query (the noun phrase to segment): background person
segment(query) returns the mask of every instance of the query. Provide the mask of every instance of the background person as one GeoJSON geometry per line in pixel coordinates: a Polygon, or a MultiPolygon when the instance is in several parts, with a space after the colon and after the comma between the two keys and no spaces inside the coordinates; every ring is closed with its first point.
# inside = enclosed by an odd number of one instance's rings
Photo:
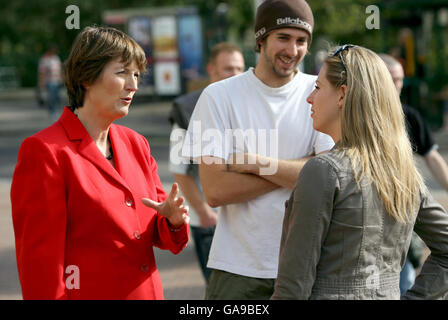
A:
{"type": "Polygon", "coordinates": [[[56,45],[51,45],[50,47],[41,58],[39,62],[38,73],[38,86],[40,93],[40,98],[43,91],[45,92],[46,102],[51,120],[54,121],[57,119],[57,111],[60,101],[60,91],[62,84],[62,65],[58,53],[58,49],[56,45]]]}
{"type": "Polygon", "coordinates": [[[71,106],[65,107],[60,119],[51,126],[26,139],[21,146],[11,186],[12,215],[15,236],[18,271],[24,299],[163,299],[162,284],[156,267],[153,246],[179,253],[188,242],[188,209],[183,206],[184,198],[177,198],[178,186],[174,184],[169,195],[164,192],[158,175],[156,162],[150,153],[149,144],[144,137],[127,128],[112,123],[128,114],[132,99],[138,88],[138,80],[146,65],[146,57],[139,45],[124,33],[113,28],[87,27],[77,36],[66,65],[66,84],[71,106]],[[67,272],[74,265],[79,271],[79,287],[67,286],[67,272]]]}
{"type": "MultiPolygon", "coordinates": [[[[413,151],[417,154],[423,157],[427,166],[434,177],[447,192],[448,190],[448,166],[442,156],[438,151],[438,147],[435,143],[430,131],[426,123],[418,111],[413,107],[402,104],[405,117],[407,130],[413,151]]],[[[413,286],[416,274],[416,270],[420,265],[420,261],[423,249],[423,245],[417,235],[413,235],[410,246],[407,258],[400,277],[400,289],[402,294],[413,286]]],[[[399,96],[403,87],[404,71],[400,62],[390,55],[384,54],[380,54],[380,56],[385,63],[392,77],[392,79],[399,96]]]]}
{"type": "Polygon", "coordinates": [[[287,199],[301,169],[310,156],[330,149],[333,145],[331,138],[314,130],[310,116],[310,105],[304,100],[311,91],[316,77],[299,72],[297,66],[303,59],[310,45],[314,21],[312,11],[304,0],[267,0],[258,7],[255,25],[256,50],[260,52],[260,58],[256,66],[241,74],[210,85],[202,92],[193,114],[182,151],[184,156],[198,160],[201,181],[207,201],[212,207],[218,207],[218,220],[207,266],[213,269],[206,290],[206,299],[268,299],[272,295],[277,274],[279,248],[283,215],[283,202],[287,199]],[[237,153],[258,160],[251,166],[248,160],[243,164],[237,164],[230,159],[237,153]],[[237,137],[239,132],[253,133],[256,139],[248,137],[241,146],[238,141],[233,144],[233,136],[237,137]],[[276,170],[270,175],[264,175],[257,165],[265,165],[276,170]],[[219,132],[222,139],[207,139],[207,133],[219,132]],[[200,131],[194,124],[195,120],[200,122],[200,131]],[[231,138],[226,134],[229,130],[233,133],[231,138]]]}
{"type": "MultiPolygon", "coordinates": [[[[191,115],[202,91],[202,89],[179,97],[173,102],[173,108],[170,114],[170,122],[173,124],[170,142],[170,159],[169,168],[178,184],[183,195],[190,206],[190,226],[193,236],[195,247],[197,257],[204,277],[207,283],[211,271],[207,266],[207,262],[215,228],[217,221],[217,213],[209,206],[204,197],[202,191],[202,187],[200,183],[198,165],[193,163],[187,164],[181,163],[182,158],[180,153],[175,155],[175,146],[182,146],[191,115]]],[[[211,83],[219,81],[244,72],[244,58],[239,48],[229,43],[219,43],[211,49],[209,61],[207,69],[211,83]]]]}
{"type": "MultiPolygon", "coordinates": [[[[407,129],[412,146],[414,152],[423,157],[430,171],[434,177],[447,192],[448,190],[448,165],[438,151],[438,146],[435,142],[427,125],[418,111],[414,108],[403,104],[402,106],[405,116],[407,129]]],[[[380,54],[380,56],[386,64],[391,75],[398,93],[400,96],[403,86],[404,72],[401,64],[390,55],[380,54]]]]}
{"type": "Polygon", "coordinates": [[[419,234],[431,250],[431,256],[427,259],[413,288],[406,293],[405,299],[429,299],[444,298],[448,292],[448,215],[440,205],[433,200],[415,166],[411,146],[407,136],[401,104],[386,66],[378,56],[370,50],[358,46],[344,45],[326,59],[317,79],[315,89],[307,99],[312,106],[313,128],[330,135],[337,144],[331,151],[311,159],[302,170],[286,207],[280,250],[278,275],[272,299],[400,299],[399,275],[405,260],[413,229],[419,234]]]}

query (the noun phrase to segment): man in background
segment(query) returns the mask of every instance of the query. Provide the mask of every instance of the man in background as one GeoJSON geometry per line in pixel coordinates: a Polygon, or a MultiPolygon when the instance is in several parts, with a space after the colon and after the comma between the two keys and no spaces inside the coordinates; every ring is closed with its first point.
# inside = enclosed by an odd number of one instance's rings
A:
{"type": "MultiPolygon", "coordinates": [[[[170,142],[170,159],[169,168],[178,184],[183,195],[190,206],[190,227],[192,232],[198,260],[204,277],[207,283],[211,270],[206,267],[217,220],[217,214],[207,203],[203,195],[199,177],[198,164],[185,164],[179,163],[181,155],[174,152],[174,146],[182,146],[191,115],[198,100],[203,90],[199,90],[179,97],[173,103],[173,108],[170,114],[170,121],[172,124],[172,132],[170,142]]],[[[211,84],[244,72],[244,58],[239,48],[229,43],[219,43],[211,49],[209,61],[207,68],[211,84]]]]}
{"type": "Polygon", "coordinates": [[[46,100],[50,117],[52,121],[56,120],[59,117],[56,111],[60,102],[60,90],[62,83],[62,66],[61,61],[58,55],[58,49],[56,45],[51,45],[49,48],[41,58],[39,62],[38,71],[38,87],[41,93],[46,91],[46,100]]]}
{"type": "MultiPolygon", "coordinates": [[[[448,191],[448,165],[438,151],[438,147],[435,143],[430,131],[427,125],[418,111],[411,107],[403,104],[403,109],[405,117],[407,130],[414,153],[423,157],[427,166],[435,178],[446,191],[448,191]]],[[[423,243],[414,232],[406,261],[400,276],[400,290],[402,294],[413,286],[415,280],[416,274],[415,270],[420,266],[420,260],[422,255],[423,243]]],[[[403,87],[404,71],[400,62],[390,55],[384,54],[380,54],[388,69],[391,75],[398,93],[400,95],[403,87]]]]}

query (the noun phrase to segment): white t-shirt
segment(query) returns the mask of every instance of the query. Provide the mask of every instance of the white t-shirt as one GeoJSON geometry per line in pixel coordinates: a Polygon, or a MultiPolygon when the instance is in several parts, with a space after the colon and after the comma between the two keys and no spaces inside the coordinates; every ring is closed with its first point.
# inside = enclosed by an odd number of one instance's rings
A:
{"type": "Polygon", "coordinates": [[[43,80],[45,84],[49,83],[56,84],[60,84],[62,81],[62,65],[60,59],[57,55],[45,55],[40,59],[39,66],[39,71],[43,76],[43,80]]]}
{"type": "MultiPolygon", "coordinates": [[[[313,89],[317,77],[298,72],[292,81],[279,88],[272,88],[266,85],[255,76],[253,67],[244,73],[209,85],[203,92],[199,99],[192,116],[182,150],[182,156],[197,160],[202,156],[212,156],[227,160],[230,154],[240,152],[256,153],[279,159],[298,159],[314,153],[318,153],[331,149],[335,143],[330,137],[314,130],[310,107],[306,99],[313,89]]],[[[219,208],[218,222],[213,240],[208,263],[208,267],[250,277],[263,278],[276,278],[285,201],[290,197],[291,189],[280,188],[246,202],[226,205],[219,208]]]]}

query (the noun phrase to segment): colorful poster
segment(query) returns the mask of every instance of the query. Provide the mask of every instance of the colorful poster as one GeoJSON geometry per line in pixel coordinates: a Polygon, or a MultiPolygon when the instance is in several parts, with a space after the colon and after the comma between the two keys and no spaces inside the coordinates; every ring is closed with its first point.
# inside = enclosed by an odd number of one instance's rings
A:
{"type": "Polygon", "coordinates": [[[180,72],[179,68],[179,64],[176,60],[175,62],[156,62],[154,66],[155,84],[155,90],[158,95],[178,95],[181,93],[180,72]]]}
{"type": "Polygon", "coordinates": [[[153,36],[154,68],[155,90],[156,94],[161,95],[178,95],[181,93],[181,89],[179,65],[179,55],[177,45],[177,25],[175,16],[161,16],[153,19],[153,36]]]}
{"type": "Polygon", "coordinates": [[[154,18],[153,23],[153,31],[154,57],[156,60],[160,58],[165,59],[178,58],[177,39],[177,27],[176,20],[175,16],[163,16],[161,17],[154,18]]]}
{"type": "Polygon", "coordinates": [[[151,47],[151,21],[149,17],[131,17],[128,22],[128,31],[129,35],[139,43],[142,48],[146,49],[151,47]]]}
{"type": "Polygon", "coordinates": [[[202,29],[200,17],[196,15],[186,15],[184,16],[180,16],[178,20],[179,26],[179,53],[181,57],[181,64],[182,76],[187,79],[194,79],[200,76],[203,57],[202,29]]]}
{"type": "Polygon", "coordinates": [[[140,85],[141,87],[154,84],[153,83],[152,56],[153,56],[152,48],[151,27],[151,19],[148,17],[131,17],[128,21],[128,33],[143,49],[147,58],[148,65],[147,68],[147,73],[142,77],[140,85]]]}

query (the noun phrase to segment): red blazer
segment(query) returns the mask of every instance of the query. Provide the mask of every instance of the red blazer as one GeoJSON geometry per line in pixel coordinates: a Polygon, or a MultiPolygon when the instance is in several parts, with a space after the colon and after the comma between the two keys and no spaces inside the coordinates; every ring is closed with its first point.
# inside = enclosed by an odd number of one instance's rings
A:
{"type": "Polygon", "coordinates": [[[103,156],[80,121],[69,109],[65,108],[59,120],[51,126],[26,139],[21,146],[11,188],[12,216],[15,235],[18,270],[24,299],[163,299],[162,283],[156,267],[153,246],[169,250],[177,255],[187,244],[189,228],[184,225],[178,232],[171,229],[166,218],[142,204],[141,198],[146,197],[161,202],[167,197],[158,176],[156,162],[150,154],[149,144],[144,137],[123,126],[111,125],[109,133],[115,161],[116,170],[103,156]]]}

